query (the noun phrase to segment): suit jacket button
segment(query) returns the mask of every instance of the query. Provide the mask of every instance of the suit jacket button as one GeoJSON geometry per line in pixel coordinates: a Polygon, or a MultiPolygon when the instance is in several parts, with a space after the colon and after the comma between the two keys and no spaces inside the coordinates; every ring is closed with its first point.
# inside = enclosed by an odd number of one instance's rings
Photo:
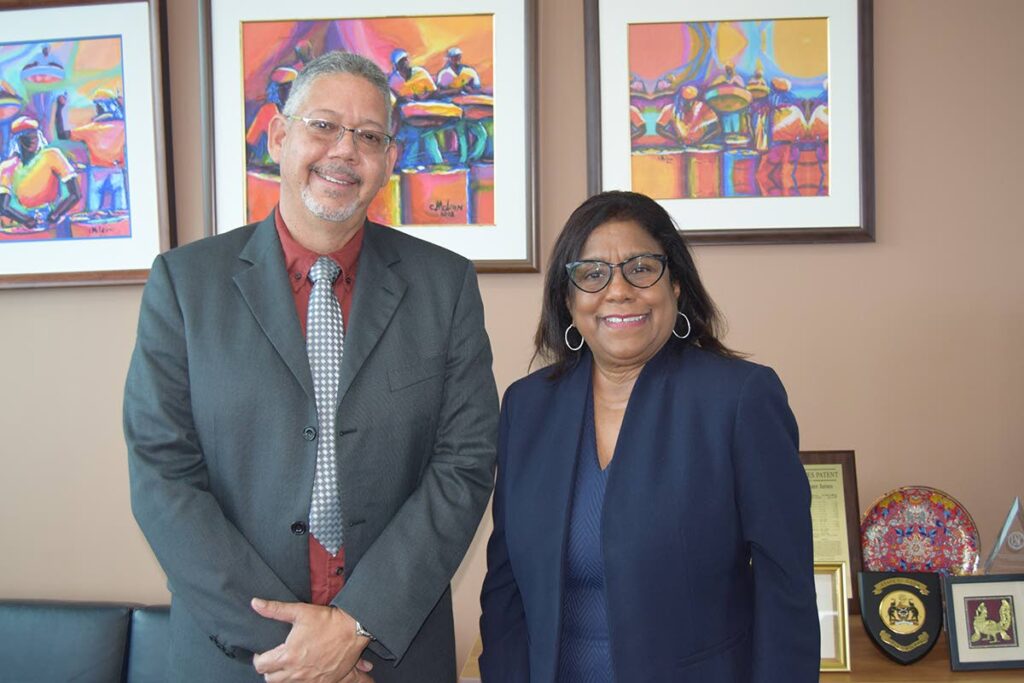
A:
{"type": "Polygon", "coordinates": [[[311,426],[307,426],[303,431],[303,438],[308,441],[311,441],[315,439],[317,434],[317,430],[311,426]]]}
{"type": "Polygon", "coordinates": [[[307,530],[307,524],[302,521],[296,521],[290,526],[291,532],[295,535],[302,535],[306,534],[307,530]]]}

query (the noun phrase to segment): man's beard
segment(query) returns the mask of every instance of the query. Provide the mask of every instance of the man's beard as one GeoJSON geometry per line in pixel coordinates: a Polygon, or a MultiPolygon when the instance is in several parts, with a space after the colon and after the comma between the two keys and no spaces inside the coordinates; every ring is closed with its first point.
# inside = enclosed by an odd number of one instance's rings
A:
{"type": "Polygon", "coordinates": [[[349,205],[340,207],[328,208],[314,198],[308,187],[303,187],[301,194],[301,198],[306,208],[315,216],[323,220],[333,222],[343,222],[351,218],[357,212],[359,203],[357,199],[352,201],[349,205]]]}
{"type": "MultiPolygon", "coordinates": [[[[336,208],[328,208],[318,201],[312,194],[308,186],[302,187],[301,197],[306,208],[315,216],[323,220],[333,222],[344,222],[351,218],[357,211],[359,207],[359,201],[357,197],[349,205],[336,208]]],[[[356,174],[349,170],[335,167],[314,167],[309,170],[314,173],[322,171],[324,175],[331,174],[345,176],[350,182],[361,183],[362,179],[356,174]]]]}

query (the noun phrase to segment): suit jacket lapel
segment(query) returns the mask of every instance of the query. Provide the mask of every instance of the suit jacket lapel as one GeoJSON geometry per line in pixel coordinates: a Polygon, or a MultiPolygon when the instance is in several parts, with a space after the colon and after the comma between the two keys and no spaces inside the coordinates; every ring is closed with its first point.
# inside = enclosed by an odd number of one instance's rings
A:
{"type": "Polygon", "coordinates": [[[551,403],[552,409],[543,435],[545,442],[542,467],[543,471],[536,479],[533,499],[541,511],[541,517],[559,531],[555,534],[538,533],[536,537],[538,556],[554,563],[543,563],[541,569],[543,574],[554,579],[556,593],[551,600],[544,601],[544,607],[549,612],[540,622],[551,626],[545,640],[551,647],[550,656],[545,659],[552,664],[541,680],[554,680],[557,672],[564,586],[566,547],[574,486],[587,401],[590,396],[592,369],[592,356],[585,350],[577,365],[557,384],[551,403]]]}
{"type": "Polygon", "coordinates": [[[295,308],[294,298],[290,289],[283,256],[272,213],[257,226],[238,258],[252,265],[234,276],[234,280],[257,322],[305,392],[311,399],[315,399],[312,381],[304,339],[295,308]]]}
{"type": "MultiPolygon", "coordinates": [[[[642,523],[648,533],[652,529],[667,533],[676,528],[677,521],[645,515],[649,508],[643,501],[637,502],[637,496],[649,496],[652,500],[671,499],[673,492],[664,490],[666,485],[677,480],[673,474],[682,466],[672,461],[671,453],[686,453],[690,436],[680,423],[678,402],[673,401],[672,384],[679,381],[679,355],[686,353],[685,349],[670,341],[644,366],[633,387],[620,428],[613,458],[606,483],[602,524],[603,552],[606,586],[628,581],[635,556],[620,549],[630,546],[630,539],[638,538],[637,525],[642,523]],[[613,553],[608,549],[617,547],[621,552],[613,553]]],[[[609,623],[614,641],[614,629],[621,627],[623,614],[615,609],[621,603],[611,594],[608,599],[609,623]]],[[[686,509],[687,501],[680,500],[677,509],[686,509]]]]}
{"type": "Polygon", "coordinates": [[[407,284],[389,267],[400,260],[399,255],[386,244],[380,232],[388,229],[367,221],[359,263],[349,325],[346,329],[344,352],[339,381],[338,400],[340,404],[365,361],[379,341],[395,312],[407,288],[407,284]]]}

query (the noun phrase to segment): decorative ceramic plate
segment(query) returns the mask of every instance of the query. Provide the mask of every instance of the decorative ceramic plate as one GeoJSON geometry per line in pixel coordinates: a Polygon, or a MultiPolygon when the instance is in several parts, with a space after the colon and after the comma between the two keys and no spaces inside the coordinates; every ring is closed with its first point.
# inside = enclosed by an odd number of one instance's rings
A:
{"type": "Polygon", "coordinates": [[[926,572],[959,575],[974,574],[978,569],[980,545],[979,533],[971,516],[960,503],[944,492],[926,486],[909,486],[896,489],[884,495],[868,509],[861,523],[861,537],[864,570],[869,571],[926,572]]]}

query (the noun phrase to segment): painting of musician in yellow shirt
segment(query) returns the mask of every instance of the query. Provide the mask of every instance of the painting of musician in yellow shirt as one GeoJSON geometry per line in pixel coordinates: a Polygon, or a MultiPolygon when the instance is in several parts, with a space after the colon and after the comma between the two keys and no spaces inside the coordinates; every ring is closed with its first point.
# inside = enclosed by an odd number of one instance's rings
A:
{"type": "Polygon", "coordinates": [[[12,138],[10,154],[0,165],[0,214],[5,220],[0,230],[11,233],[37,232],[55,228],[58,239],[71,237],[68,213],[80,198],[78,178],[74,167],[59,149],[49,146],[35,119],[23,115],[12,122],[11,129],[12,138]]]}
{"type": "MultiPolygon", "coordinates": [[[[5,245],[17,242],[119,238],[132,238],[129,163],[121,40],[118,35],[93,38],[44,40],[19,43],[0,43],[0,253],[11,254],[5,245]]],[[[138,129],[151,125],[143,119],[138,129]]]]}

